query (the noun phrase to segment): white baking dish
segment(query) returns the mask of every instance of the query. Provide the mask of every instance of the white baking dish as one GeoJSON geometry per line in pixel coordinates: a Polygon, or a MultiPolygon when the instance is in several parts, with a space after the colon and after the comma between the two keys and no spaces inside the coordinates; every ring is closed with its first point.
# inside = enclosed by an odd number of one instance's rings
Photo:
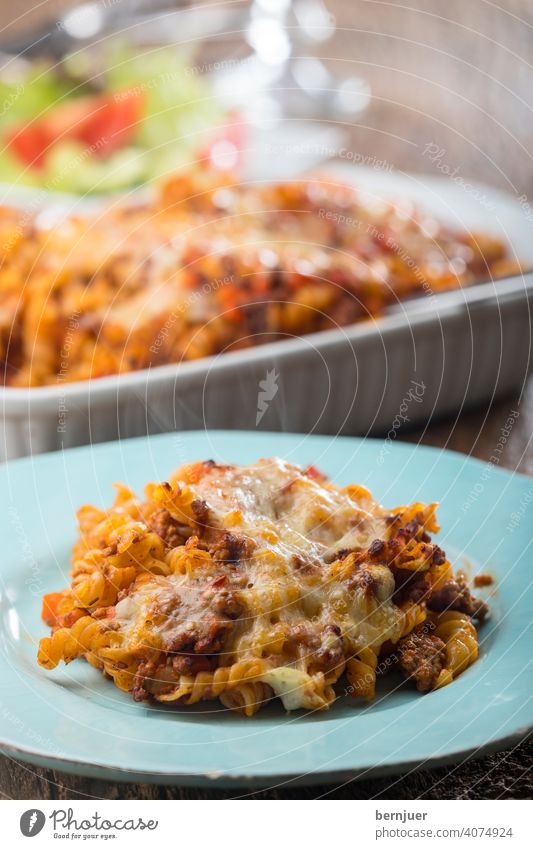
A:
{"type": "MultiPolygon", "coordinates": [[[[351,434],[384,433],[395,439],[400,429],[435,416],[459,412],[462,408],[521,388],[530,370],[531,318],[533,303],[533,273],[408,302],[379,320],[190,362],[79,383],[26,389],[0,388],[2,423],[0,457],[5,459],[82,444],[153,433],[205,427],[276,430],[351,434]]],[[[483,203],[459,186],[441,179],[379,173],[351,167],[342,169],[343,178],[355,179],[380,195],[408,195],[461,227],[480,227],[505,236],[517,255],[533,263],[531,226],[519,204],[499,193],[483,188],[483,203]]]]}

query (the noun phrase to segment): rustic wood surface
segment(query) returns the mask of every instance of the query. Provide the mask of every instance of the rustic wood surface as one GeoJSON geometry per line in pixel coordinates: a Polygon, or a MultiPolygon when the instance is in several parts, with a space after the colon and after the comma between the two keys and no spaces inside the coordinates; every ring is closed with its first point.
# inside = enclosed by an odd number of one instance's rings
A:
{"type": "MultiPolygon", "coordinates": [[[[370,81],[374,97],[370,108],[349,131],[353,151],[387,161],[399,168],[439,174],[438,166],[424,155],[426,145],[438,143],[444,151],[440,161],[463,176],[482,180],[518,196],[533,194],[533,122],[532,118],[533,4],[527,0],[509,0],[500,4],[486,0],[446,0],[410,0],[409,4],[396,0],[328,0],[340,28],[333,42],[320,48],[323,55],[339,75],[358,73],[370,81]]],[[[255,794],[245,791],[230,793],[151,785],[119,784],[67,775],[51,770],[39,769],[5,758],[0,758],[0,792],[5,798],[26,799],[122,798],[129,799],[225,798],[243,795],[247,798],[426,798],[531,798],[531,741],[490,756],[431,771],[419,771],[397,777],[365,780],[337,787],[293,788],[289,785],[255,794]]],[[[453,449],[488,461],[511,409],[521,412],[505,447],[500,466],[533,475],[533,385],[530,380],[523,393],[445,421],[430,423],[425,429],[402,434],[403,439],[453,449]]],[[[5,27],[16,12],[6,4],[0,11],[0,26],[5,27]]],[[[17,4],[18,29],[29,20],[20,17],[32,4],[25,0],[17,4]]],[[[51,4],[47,9],[68,6],[67,0],[51,4]]],[[[47,4],[40,4],[32,15],[43,14],[47,4]]]]}

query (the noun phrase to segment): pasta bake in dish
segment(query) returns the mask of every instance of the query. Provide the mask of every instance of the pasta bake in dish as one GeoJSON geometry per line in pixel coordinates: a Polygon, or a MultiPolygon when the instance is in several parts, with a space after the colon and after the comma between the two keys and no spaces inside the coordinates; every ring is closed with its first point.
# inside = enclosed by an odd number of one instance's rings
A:
{"type": "Polygon", "coordinates": [[[323,176],[274,185],[240,185],[203,173],[184,174],[167,181],[153,202],[117,207],[89,216],[70,216],[54,223],[48,213],[0,209],[0,292],[0,355],[5,385],[23,387],[77,381],[197,358],[373,318],[398,301],[416,295],[428,295],[518,271],[502,241],[487,235],[455,230],[414,209],[410,202],[394,204],[366,198],[353,188],[323,176]]]}
{"type": "Polygon", "coordinates": [[[53,631],[39,643],[38,662],[47,669],[83,657],[136,699],[182,705],[219,699],[223,705],[249,716],[277,696],[286,709],[324,710],[344,691],[368,700],[374,696],[377,676],[397,668],[423,693],[447,685],[477,659],[478,649],[476,625],[487,616],[487,604],[473,597],[462,574],[455,575],[443,551],[429,537],[437,529],[434,504],[417,503],[385,510],[362,485],[335,486],[313,467],[303,469],[276,458],[247,466],[221,465],[209,460],[181,467],[168,482],[147,484],[144,500],[120,484],[114,504],[107,510],[85,505],[78,513],[80,536],[73,549],[71,587],[44,597],[43,617],[53,631]]]}

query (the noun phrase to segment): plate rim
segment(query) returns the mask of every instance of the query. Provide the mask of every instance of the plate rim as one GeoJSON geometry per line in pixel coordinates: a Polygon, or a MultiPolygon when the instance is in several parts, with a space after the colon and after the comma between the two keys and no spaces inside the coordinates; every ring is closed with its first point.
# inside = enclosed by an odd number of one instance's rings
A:
{"type": "Polygon", "coordinates": [[[142,771],[86,761],[79,761],[41,753],[25,748],[6,745],[0,739],[0,752],[3,756],[47,769],[58,769],[69,774],[104,780],[115,780],[127,783],[146,783],[158,785],[197,787],[238,787],[246,785],[263,788],[276,784],[286,784],[290,786],[306,786],[377,778],[424,770],[430,770],[463,761],[476,760],[496,752],[521,744],[533,736],[533,722],[516,731],[477,747],[463,747],[425,759],[413,758],[379,766],[372,765],[334,770],[315,770],[304,773],[292,772],[253,773],[223,772],[168,772],[142,771]]]}

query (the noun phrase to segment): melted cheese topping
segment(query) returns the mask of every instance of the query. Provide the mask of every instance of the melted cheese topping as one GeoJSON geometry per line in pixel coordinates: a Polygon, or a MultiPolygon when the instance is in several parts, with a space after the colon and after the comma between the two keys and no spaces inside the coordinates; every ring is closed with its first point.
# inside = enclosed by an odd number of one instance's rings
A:
{"type": "Polygon", "coordinates": [[[263,673],[260,680],[265,683],[271,686],[276,696],[280,698],[287,711],[303,708],[313,709],[312,695],[308,692],[309,685],[312,681],[311,676],[297,669],[286,666],[281,666],[263,673]]]}
{"type": "Polygon", "coordinates": [[[211,512],[210,522],[221,528],[228,527],[237,528],[253,537],[260,545],[269,547],[285,556],[305,553],[321,558],[327,553],[331,554],[336,547],[366,547],[375,539],[383,536],[386,529],[383,510],[365,490],[364,504],[353,497],[354,488],[339,489],[328,483],[318,482],[298,467],[275,457],[250,466],[216,466],[208,468],[196,483],[190,485],[191,466],[185,467],[174,475],[173,480],[191,487],[197,497],[207,502],[211,512]]]}
{"type": "MultiPolygon", "coordinates": [[[[242,578],[235,592],[241,611],[231,624],[231,631],[219,656],[223,666],[253,658],[264,658],[266,670],[257,680],[269,685],[288,710],[316,706],[314,659],[341,639],[348,657],[367,647],[377,652],[386,640],[399,640],[401,612],[393,603],[394,579],[388,566],[365,563],[366,584],[348,580],[335,572],[347,550],[366,549],[375,539],[387,536],[386,513],[362,486],[339,489],[282,460],[274,459],[243,467],[197,464],[181,468],[172,480],[207,508],[205,535],[212,540],[220,539],[226,531],[253,541],[252,549],[237,563],[217,565],[216,572],[233,581],[235,571],[242,578]]],[[[184,627],[192,633],[208,628],[214,614],[205,594],[214,575],[199,568],[192,573],[152,576],[116,605],[116,620],[128,649],[135,651],[146,645],[168,651],[179,633],[181,641],[184,627]]]]}

